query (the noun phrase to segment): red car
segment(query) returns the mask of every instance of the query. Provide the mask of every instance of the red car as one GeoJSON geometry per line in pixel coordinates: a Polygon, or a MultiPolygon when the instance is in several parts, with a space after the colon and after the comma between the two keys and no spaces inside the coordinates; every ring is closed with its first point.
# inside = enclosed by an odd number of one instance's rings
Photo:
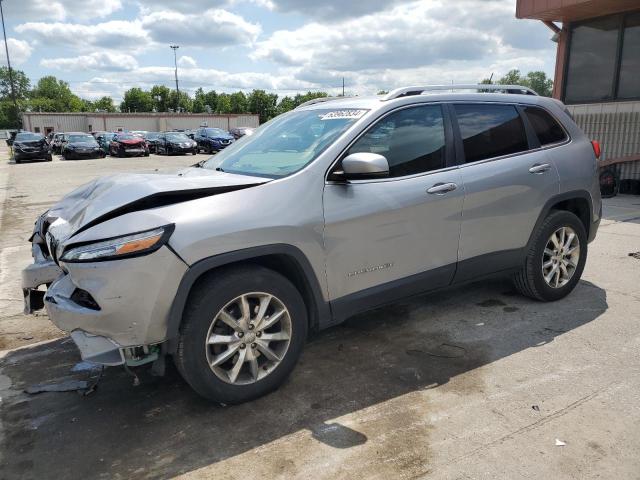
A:
{"type": "Polygon", "coordinates": [[[147,142],[142,137],[135,135],[126,133],[122,133],[115,136],[109,145],[109,154],[112,156],[122,157],[133,156],[149,156],[149,150],[147,142]]]}

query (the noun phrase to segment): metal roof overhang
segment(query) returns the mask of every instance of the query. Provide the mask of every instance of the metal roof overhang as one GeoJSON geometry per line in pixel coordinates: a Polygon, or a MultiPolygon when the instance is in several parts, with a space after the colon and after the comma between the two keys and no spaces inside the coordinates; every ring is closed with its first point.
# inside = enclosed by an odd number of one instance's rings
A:
{"type": "Polygon", "coordinates": [[[640,5],[640,0],[517,0],[516,17],[523,19],[535,19],[545,21],[552,21],[571,22],[639,9],[640,5]]]}

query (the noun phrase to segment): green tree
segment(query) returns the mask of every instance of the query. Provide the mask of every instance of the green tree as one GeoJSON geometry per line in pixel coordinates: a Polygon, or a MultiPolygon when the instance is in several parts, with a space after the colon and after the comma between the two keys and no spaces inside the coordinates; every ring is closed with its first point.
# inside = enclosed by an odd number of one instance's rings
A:
{"type": "MultiPolygon", "coordinates": [[[[513,69],[497,81],[497,84],[506,85],[519,85],[531,88],[540,95],[549,97],[552,95],[553,87],[553,81],[547,77],[545,72],[541,71],[528,72],[524,77],[518,69],[513,69]]],[[[485,79],[480,83],[487,84],[493,83],[489,79],[485,79]]]]}
{"type": "Polygon", "coordinates": [[[108,96],[104,96],[93,102],[94,110],[105,111],[111,113],[116,111],[112,98],[108,96]]]}
{"type": "Polygon", "coordinates": [[[139,88],[135,87],[125,91],[120,107],[121,112],[151,112],[153,108],[153,99],[150,93],[139,88]]]}
{"type": "Polygon", "coordinates": [[[163,85],[155,85],[150,89],[150,94],[152,98],[153,104],[153,108],[158,112],[167,112],[169,108],[174,108],[175,104],[172,107],[169,102],[171,91],[169,88],[163,85]]]}
{"type": "Polygon", "coordinates": [[[231,113],[232,107],[231,102],[230,95],[225,93],[221,93],[217,95],[217,99],[215,111],[220,114],[226,114],[231,113]]]}
{"type": "Polygon", "coordinates": [[[210,91],[205,94],[205,110],[207,105],[210,107],[212,112],[215,112],[217,107],[218,93],[214,90],[210,91]]]}
{"type": "MultiPolygon", "coordinates": [[[[30,89],[30,80],[23,71],[12,69],[13,84],[17,100],[24,100],[28,97],[30,89]]],[[[11,98],[11,83],[9,77],[9,72],[7,67],[2,66],[0,69],[0,99],[11,98]]]]}
{"type": "Polygon", "coordinates": [[[288,96],[284,96],[281,100],[278,105],[277,112],[278,115],[293,110],[296,106],[294,99],[288,96]]]}
{"type": "Polygon", "coordinates": [[[277,115],[277,106],[278,96],[275,94],[269,94],[262,90],[257,89],[252,91],[248,97],[249,111],[252,113],[258,114],[261,123],[265,122],[277,115]]]}
{"type": "Polygon", "coordinates": [[[169,107],[175,110],[177,103],[181,112],[191,112],[193,108],[193,101],[189,95],[184,91],[180,91],[179,103],[176,102],[177,94],[175,90],[171,90],[169,98],[169,107]]]}
{"type": "Polygon", "coordinates": [[[239,114],[248,112],[248,101],[246,95],[241,91],[233,93],[230,96],[231,113],[239,114]]]}
{"type": "Polygon", "coordinates": [[[192,109],[193,113],[201,113],[205,112],[206,96],[204,91],[200,86],[194,93],[194,97],[192,109]]]}
{"type": "Polygon", "coordinates": [[[30,94],[29,105],[32,110],[37,111],[45,111],[74,112],[81,111],[86,106],[81,99],[71,91],[68,83],[53,76],[45,76],[39,80],[30,94]]]}

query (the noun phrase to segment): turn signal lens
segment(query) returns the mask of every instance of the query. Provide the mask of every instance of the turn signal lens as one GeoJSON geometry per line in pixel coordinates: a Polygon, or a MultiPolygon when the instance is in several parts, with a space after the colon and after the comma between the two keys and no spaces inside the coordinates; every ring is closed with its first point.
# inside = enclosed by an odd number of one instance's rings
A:
{"type": "Polygon", "coordinates": [[[599,142],[594,140],[591,142],[595,155],[597,159],[600,159],[601,155],[601,147],[599,142]]]}

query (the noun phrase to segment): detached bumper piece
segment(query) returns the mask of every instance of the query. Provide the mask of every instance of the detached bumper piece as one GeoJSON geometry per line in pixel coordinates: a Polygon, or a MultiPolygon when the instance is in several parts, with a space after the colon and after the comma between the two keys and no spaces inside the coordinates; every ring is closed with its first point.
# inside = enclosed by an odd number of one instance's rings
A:
{"type": "Polygon", "coordinates": [[[105,337],[90,334],[81,330],[76,330],[71,333],[71,337],[78,348],[84,361],[92,362],[98,364],[109,366],[115,366],[124,364],[125,360],[120,346],[112,340],[105,337]]]}

